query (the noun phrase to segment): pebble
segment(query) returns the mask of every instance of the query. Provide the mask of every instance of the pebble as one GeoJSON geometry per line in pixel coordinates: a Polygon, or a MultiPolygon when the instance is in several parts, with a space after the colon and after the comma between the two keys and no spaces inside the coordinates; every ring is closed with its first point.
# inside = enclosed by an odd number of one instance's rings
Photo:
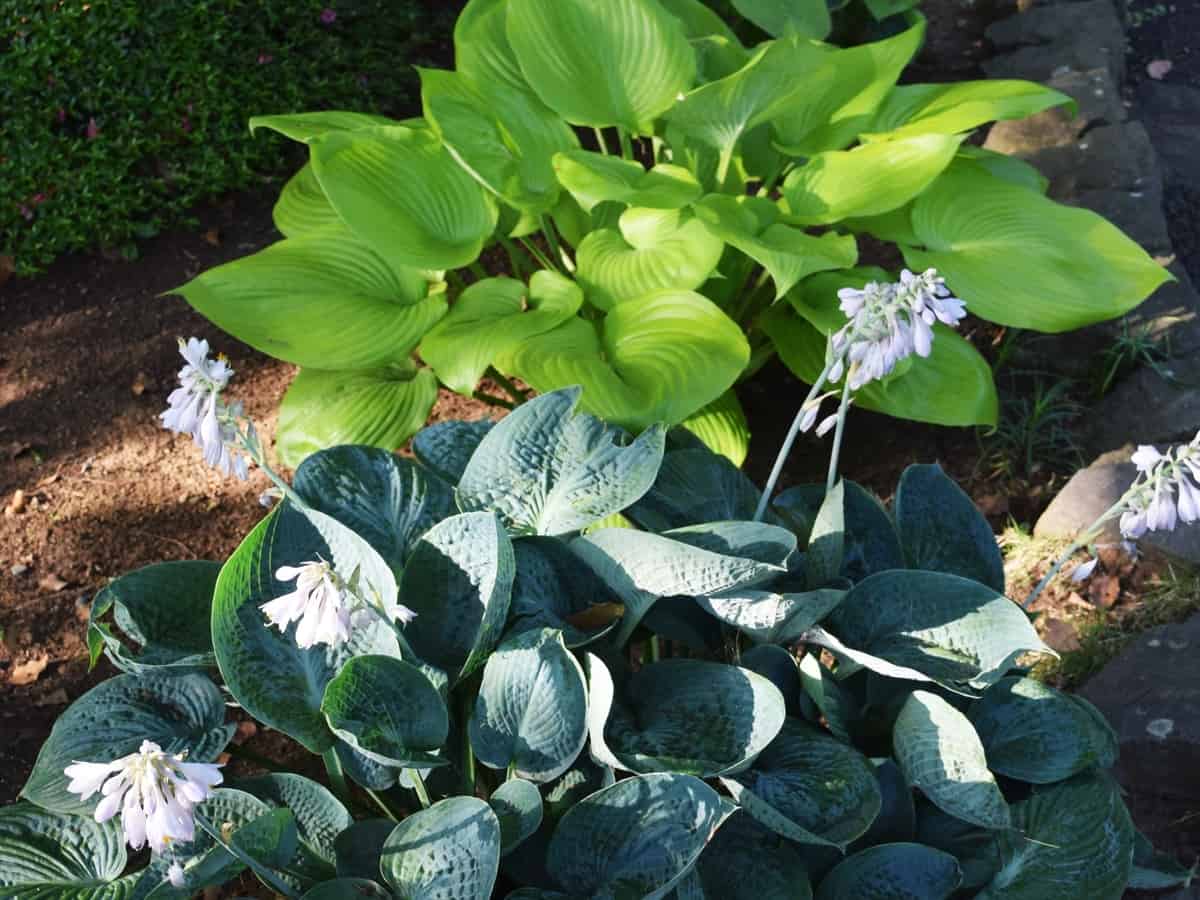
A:
{"type": "Polygon", "coordinates": [[[25,574],[29,571],[30,567],[22,563],[16,563],[10,567],[10,575],[14,577],[19,577],[25,574]]]}

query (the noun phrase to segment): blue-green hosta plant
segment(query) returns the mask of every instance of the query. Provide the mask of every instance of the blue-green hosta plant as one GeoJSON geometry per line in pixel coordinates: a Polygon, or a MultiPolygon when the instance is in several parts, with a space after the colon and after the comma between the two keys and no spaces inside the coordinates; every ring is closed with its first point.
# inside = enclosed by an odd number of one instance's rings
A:
{"type": "MultiPolygon", "coordinates": [[[[826,43],[830,21],[824,0],[734,0],[741,14],[774,37],[748,47],[700,0],[470,0],[454,31],[455,69],[421,71],[423,117],[401,122],[342,111],[266,116],[251,121],[308,145],[311,161],[284,187],[273,214],[284,239],[256,254],[205,272],[178,291],[215,324],[266,353],[302,367],[280,409],[280,453],[290,466],[317,450],[347,442],[396,449],[424,423],[440,384],[470,396],[484,377],[520,398],[515,379],[542,392],[579,384],[582,409],[636,433],[657,422],[682,423],[740,464],[749,435],[733,388],[776,353],[803,380],[816,380],[826,339],[838,326],[838,290],[896,277],[866,264],[901,259],[916,273],[936,268],[977,317],[1008,326],[1056,333],[1124,314],[1171,276],[1117,229],[1090,211],[1059,205],[1044,196],[1045,181],[1025,163],[978,148],[965,139],[991,120],[1017,118],[1071,102],[1057,91],[1019,80],[897,85],[922,43],[926,22],[911,10],[898,34],[845,49],[826,43]]],[[[940,326],[936,348],[859,397],[861,405],[901,417],[951,425],[995,422],[996,399],[990,368],[969,342],[940,326]]]]}
{"type": "MultiPolygon", "coordinates": [[[[83,694],[56,722],[15,805],[0,808],[0,897],[106,900],[189,897],[250,871],[278,895],[330,900],[363,896],[404,900],[655,898],[726,900],[945,900],[949,898],[1118,900],[1127,885],[1182,885],[1190,873],[1157,856],[1135,830],[1108,770],[1117,754],[1115,736],[1094,707],[1024,676],[1025,660],[1047,651],[1023,612],[1004,596],[1004,573],[992,533],[971,502],[936,466],[912,466],[902,475],[891,510],[853,481],[791,487],[760,511],[760,493],[738,469],[687,431],[654,424],[635,437],[580,411],[579,388],[541,394],[498,422],[442,422],[416,434],[413,459],[357,444],[311,453],[288,483],[271,471],[282,498],[224,562],[163,562],[114,580],[94,599],[87,644],[122,672],[83,694]],[[217,763],[234,730],[229,706],[292,739],[291,764],[312,774],[305,752],[324,758],[327,784],[285,769],[239,778],[217,763]]],[[[220,450],[266,462],[246,419],[219,397],[230,372],[195,341],[165,422],[194,436],[214,465],[234,467],[220,450]]]]}

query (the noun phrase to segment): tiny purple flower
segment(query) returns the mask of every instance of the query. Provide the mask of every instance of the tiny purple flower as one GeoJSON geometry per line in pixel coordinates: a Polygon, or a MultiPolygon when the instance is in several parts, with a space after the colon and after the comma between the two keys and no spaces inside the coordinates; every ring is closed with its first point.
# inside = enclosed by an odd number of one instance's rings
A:
{"type": "Polygon", "coordinates": [[[337,12],[331,8],[325,8],[320,14],[320,22],[324,25],[331,25],[337,20],[337,12]]]}

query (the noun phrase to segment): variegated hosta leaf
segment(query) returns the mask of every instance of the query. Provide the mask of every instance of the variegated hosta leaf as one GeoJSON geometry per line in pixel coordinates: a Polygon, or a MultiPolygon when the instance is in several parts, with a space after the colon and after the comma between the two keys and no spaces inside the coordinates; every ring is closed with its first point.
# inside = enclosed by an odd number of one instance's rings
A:
{"type": "Polygon", "coordinates": [[[793,537],[782,529],[756,522],[718,523],[673,530],[660,535],[620,528],[603,528],[572,541],[571,548],[621,599],[626,609],[615,641],[625,643],[658,597],[675,596],[704,597],[734,588],[755,586],[785,572],[785,563],[795,546],[793,537]],[[737,526],[731,534],[721,526],[737,526]]]}
{"type": "Polygon", "coordinates": [[[1004,863],[998,874],[978,896],[979,900],[1040,900],[1044,897],[1086,897],[1090,900],[1117,900],[1123,896],[1132,866],[1135,832],[1118,787],[1107,774],[1093,772],[1074,777],[1068,781],[1035,790],[1032,796],[1013,807],[1013,830],[1001,836],[1004,863]]]}
{"type": "Polygon", "coordinates": [[[392,628],[372,612],[359,610],[348,642],[336,648],[321,643],[305,650],[297,646],[295,622],[284,632],[269,625],[260,605],[294,591],[295,582],[278,580],[274,575],[281,566],[298,566],[308,561],[325,560],[347,582],[357,573],[360,589],[368,597],[377,594],[385,605],[396,603],[396,581],[388,564],[365,540],[334,519],[316,510],[302,510],[285,501],[257,525],[223,566],[214,594],[212,627],[214,648],[223,679],[235,700],[260,722],[284,732],[315,753],[323,753],[335,743],[320,709],[325,687],[351,656],[366,653],[399,656],[399,646],[392,628]]]}
{"type": "Polygon", "coordinates": [[[623,442],[621,434],[591,416],[574,412],[581,392],[576,387],[543,395],[518,407],[489,432],[470,461],[459,483],[459,503],[465,510],[493,509],[514,533],[557,535],[576,531],[632,504],[650,488],[661,461],[664,441],[662,428],[652,428],[630,443],[623,442]]]}
{"type": "Polygon", "coordinates": [[[1013,676],[1002,680],[990,688],[969,710],[969,716],[986,750],[988,767],[994,772],[1031,783],[1046,784],[1065,780],[1092,767],[1109,768],[1116,761],[1118,750],[1116,734],[1100,712],[1083,698],[1059,692],[1033,679],[1013,676]]]}
{"type": "Polygon", "coordinates": [[[456,510],[452,488],[444,481],[413,462],[377,448],[358,446],[339,446],[310,455],[296,470],[293,488],[310,506],[336,519],[365,539],[384,559],[398,576],[417,540],[431,527],[456,510]]]}
{"type": "Polygon", "coordinates": [[[785,699],[773,682],[745,668],[697,660],[667,659],[643,667],[621,686],[605,728],[605,742],[627,770],[641,773],[671,771],[707,778],[742,771],[776,737],[785,719],[785,699]]]}
{"type": "Polygon", "coordinates": [[[962,880],[958,862],[949,854],[916,843],[894,843],[876,846],[852,855],[840,863],[823,879],[816,893],[816,900],[949,900],[962,880]]]}
{"type": "Polygon", "coordinates": [[[636,432],[658,423],[677,424],[727,391],[749,362],[750,348],[742,331],[720,308],[704,297],[691,291],[665,290],[615,305],[601,321],[588,321],[576,316],[553,330],[530,339],[496,366],[504,372],[514,374],[544,393],[574,384],[583,387],[581,408],[607,421],[636,432]]]}
{"type": "Polygon", "coordinates": [[[653,133],[653,120],[675,103],[677,95],[691,87],[696,71],[695,55],[678,20],[657,4],[637,0],[613,0],[600,4],[585,0],[509,0],[506,17],[508,39],[527,81],[547,105],[572,124],[604,127],[617,125],[632,133],[653,133]]]}
{"type": "Polygon", "coordinates": [[[598,897],[662,897],[687,873],[728,813],[719,795],[697,777],[669,773],[657,773],[624,779],[581,800],[561,819],[549,846],[547,865],[550,874],[560,885],[569,887],[572,895],[598,897]]]}
{"type": "Polygon", "coordinates": [[[125,868],[126,856],[124,836],[114,820],[102,825],[85,816],[51,812],[29,803],[19,802],[0,808],[0,895],[9,898],[61,898],[65,900],[123,900],[131,894],[131,885],[115,882],[125,868]]]}
{"type": "Polygon", "coordinates": [[[427,767],[444,763],[434,755],[445,742],[449,731],[448,712],[437,689],[417,667],[394,657],[363,655],[348,660],[333,680],[326,686],[321,708],[332,732],[374,762],[393,767],[427,767]]]}
{"type": "Polygon", "coordinates": [[[490,795],[489,802],[499,822],[501,835],[501,856],[509,853],[536,832],[541,825],[543,813],[543,801],[537,786],[523,779],[510,777],[490,795]]]}
{"type": "Polygon", "coordinates": [[[518,633],[502,643],[488,659],[470,725],[470,743],[479,761],[493,769],[508,769],[519,777],[537,782],[551,781],[567,770],[575,760],[587,739],[587,691],[581,666],[565,646],[561,632],[547,628],[518,633]]]}
{"type": "Polygon", "coordinates": [[[528,286],[513,278],[488,278],[473,283],[458,296],[446,317],[430,330],[421,343],[420,354],[446,386],[466,396],[473,395],[480,377],[495,359],[510,352],[531,336],[550,330],[575,315],[583,301],[583,293],[575,283],[552,271],[540,270],[533,275],[528,286]]]}
{"type": "Polygon", "coordinates": [[[969,719],[939,696],[925,691],[915,691],[908,699],[895,723],[893,741],[895,757],[909,784],[923,791],[935,805],[952,816],[987,829],[1002,830],[1010,826],[1009,808],[987,764],[984,748],[969,719]]]}
{"type": "Polygon", "coordinates": [[[490,900],[498,871],[501,848],[499,822],[489,805],[476,798],[463,796],[443,800],[426,809],[409,816],[396,827],[383,846],[381,867],[384,878],[396,894],[410,900],[490,900]]]}
{"type": "Polygon", "coordinates": [[[457,485],[471,457],[484,437],[495,424],[490,418],[471,421],[450,420],[432,424],[415,433],[412,442],[412,451],[422,465],[452,485],[457,485]]]}
{"type": "Polygon", "coordinates": [[[220,692],[207,676],[197,673],[152,672],[141,675],[121,675],[105,680],[79,697],[60,716],[38,754],[31,773],[20,793],[22,797],[50,811],[90,816],[102,798],[96,794],[85,801],[67,790],[69,780],[63,770],[74,762],[110,762],[136,751],[144,740],[153,741],[169,753],[187,753],[192,761],[213,762],[229,741],[235,725],[225,723],[225,709],[220,692]]]}
{"type": "Polygon", "coordinates": [[[573,648],[591,643],[609,631],[624,611],[619,597],[587,566],[583,566],[562,540],[531,535],[514,543],[516,569],[510,616],[510,633],[548,628],[560,630],[567,646],[573,648]]]}
{"type": "Polygon", "coordinates": [[[748,771],[721,780],[737,803],[761,824],[790,840],[805,844],[829,845],[842,848],[867,831],[881,809],[881,793],[870,762],[857,751],[813,727],[794,719],[788,719],[779,734],[748,771]]]}
{"type": "MultiPolygon", "coordinates": [[[[981,691],[1003,677],[1018,657],[1027,652],[1052,652],[1042,642],[1025,614],[1012,602],[985,585],[955,575],[917,571],[889,571],[873,575],[856,585],[831,614],[828,627],[847,647],[914,671],[952,690],[967,693],[981,691]]],[[[897,676],[880,668],[881,674],[897,676]]]]}
{"type": "Polygon", "coordinates": [[[638,162],[580,149],[557,153],[552,162],[559,181],[585,211],[590,213],[598,204],[608,201],[650,209],[681,209],[698,198],[703,190],[692,173],[684,167],[670,164],[659,164],[646,171],[638,162]]]}
{"type": "Polygon", "coordinates": [[[722,826],[701,855],[693,871],[700,893],[693,895],[700,900],[811,900],[812,894],[803,854],[796,844],[784,840],[743,811],[733,815],[722,826]]]}
{"type": "Polygon", "coordinates": [[[468,512],[443,520],[427,532],[416,545],[400,583],[400,596],[417,615],[405,632],[415,652],[422,659],[445,670],[453,682],[479,667],[499,640],[508,614],[515,568],[512,544],[497,517],[489,512],[468,512]]]}
{"type": "Polygon", "coordinates": [[[621,213],[616,228],[600,228],[587,235],[580,243],[577,252],[578,279],[590,303],[606,311],[619,303],[636,302],[647,295],[662,289],[689,291],[700,287],[715,270],[724,250],[724,241],[701,219],[688,210],[631,207],[621,213]]]}

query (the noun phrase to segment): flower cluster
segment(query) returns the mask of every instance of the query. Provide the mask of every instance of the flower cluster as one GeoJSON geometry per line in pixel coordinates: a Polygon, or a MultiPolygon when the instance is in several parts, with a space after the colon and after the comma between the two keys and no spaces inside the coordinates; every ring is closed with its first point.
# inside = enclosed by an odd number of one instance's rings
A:
{"type": "Polygon", "coordinates": [[[120,811],[125,840],[133,849],[140,849],[148,843],[152,852],[161,852],[173,841],[187,842],[194,838],[194,807],[212,796],[212,788],[223,781],[219,765],[185,762],[185,755],[168,754],[156,743],[145,739],[137,751],[109,763],[75,762],[63,771],[70,780],[68,790],[86,800],[98,792],[103,796],[93,815],[97,822],[106,822],[120,811]]]}
{"type": "Polygon", "coordinates": [[[1178,521],[1188,523],[1200,520],[1200,443],[1199,432],[1190,443],[1176,446],[1164,454],[1151,446],[1139,446],[1131,460],[1138,470],[1138,476],[1125,498],[1124,508],[1120,517],[1120,531],[1126,539],[1135,540],[1149,531],[1169,531],[1174,529],[1178,521]]]}
{"type": "Polygon", "coordinates": [[[219,396],[234,373],[223,357],[210,361],[208,341],[192,338],[179,341],[180,352],[187,364],[179,371],[180,386],[168,396],[168,409],[159,415],[163,426],[171,431],[190,435],[203,453],[206,462],[228,475],[232,473],[243,480],[248,475],[246,458],[231,449],[239,434],[235,423],[242,415],[241,404],[226,406],[219,396]]]}

